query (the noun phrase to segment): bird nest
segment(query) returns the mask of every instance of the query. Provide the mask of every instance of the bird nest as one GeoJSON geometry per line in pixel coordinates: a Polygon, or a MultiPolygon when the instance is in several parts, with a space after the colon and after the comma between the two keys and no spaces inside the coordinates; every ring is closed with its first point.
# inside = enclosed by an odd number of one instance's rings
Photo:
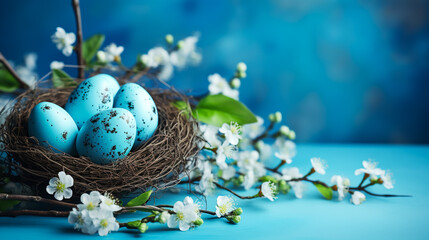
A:
{"type": "Polygon", "coordinates": [[[64,89],[43,89],[29,90],[21,94],[17,99],[4,123],[0,128],[0,159],[8,176],[35,188],[38,193],[43,193],[46,186],[51,178],[57,176],[58,172],[63,170],[74,178],[73,190],[76,197],[82,193],[95,190],[102,192],[107,192],[119,196],[138,191],[143,191],[150,188],[157,190],[175,186],[183,175],[188,173],[191,167],[195,165],[197,155],[200,149],[198,143],[202,140],[198,134],[198,124],[193,118],[188,118],[170,103],[179,100],[188,102],[187,98],[176,91],[171,89],[148,89],[158,109],[159,117],[158,128],[152,137],[139,148],[133,151],[126,157],[108,165],[101,165],[93,163],[86,157],[74,157],[65,153],[56,153],[38,144],[37,138],[29,137],[27,133],[27,121],[34,106],[39,103],[45,101],[52,102],[60,106],[64,106],[73,88],[64,89]]]}

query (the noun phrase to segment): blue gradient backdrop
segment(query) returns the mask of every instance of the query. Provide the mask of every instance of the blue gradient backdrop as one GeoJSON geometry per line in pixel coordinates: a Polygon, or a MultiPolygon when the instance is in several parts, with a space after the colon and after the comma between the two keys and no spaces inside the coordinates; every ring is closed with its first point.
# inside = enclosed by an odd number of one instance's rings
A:
{"type": "MultiPolygon", "coordinates": [[[[164,35],[170,33],[179,39],[198,31],[201,35],[200,45],[204,59],[199,67],[186,69],[176,73],[171,83],[181,89],[196,89],[202,93],[207,87],[207,75],[217,72],[228,78],[233,72],[237,62],[242,61],[248,63],[248,76],[242,83],[241,98],[256,114],[264,116],[269,113],[278,110],[282,111],[287,124],[296,130],[300,142],[344,142],[429,143],[428,115],[429,111],[429,68],[428,64],[429,52],[428,1],[408,0],[353,0],[349,1],[331,0],[211,1],[186,0],[128,1],[111,0],[97,1],[81,1],[83,18],[84,38],[96,33],[106,33],[106,44],[113,42],[126,47],[122,56],[124,64],[132,66],[138,53],[143,53],[152,47],[163,43],[164,35]]],[[[69,31],[75,31],[74,18],[70,1],[33,1],[29,0],[13,1],[1,0],[0,5],[0,51],[9,59],[19,64],[25,53],[34,52],[39,55],[37,71],[41,77],[48,72],[50,61],[57,60],[72,64],[76,62],[75,56],[65,58],[49,40],[58,25],[69,31]]],[[[71,75],[76,73],[72,70],[67,70],[71,75]]]]}

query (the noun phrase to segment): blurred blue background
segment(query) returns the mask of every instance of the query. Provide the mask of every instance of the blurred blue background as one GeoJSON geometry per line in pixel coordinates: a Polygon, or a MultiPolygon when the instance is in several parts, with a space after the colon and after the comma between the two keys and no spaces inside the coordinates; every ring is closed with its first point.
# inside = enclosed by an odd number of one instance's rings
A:
{"type": "MultiPolygon", "coordinates": [[[[122,59],[125,65],[132,66],[138,53],[146,53],[150,48],[163,43],[165,34],[172,33],[178,40],[199,31],[201,38],[198,44],[204,57],[201,65],[176,72],[170,83],[180,89],[194,89],[204,92],[208,85],[207,75],[217,72],[228,79],[232,75],[238,62],[243,61],[248,64],[247,78],[242,81],[240,99],[257,114],[263,116],[278,110],[282,112],[286,123],[297,132],[297,142],[429,143],[429,81],[429,32],[428,19],[429,1],[420,0],[315,0],[225,1],[180,0],[174,1],[159,0],[155,1],[81,0],[84,39],[96,33],[106,34],[105,45],[114,42],[125,47],[122,59]]],[[[68,32],[75,31],[74,16],[70,1],[34,1],[30,0],[10,1],[2,0],[0,10],[0,51],[9,59],[17,64],[21,62],[24,54],[34,52],[38,54],[37,71],[40,77],[49,72],[49,64],[55,60],[75,65],[76,56],[64,57],[49,39],[59,25],[68,32]]],[[[66,69],[71,74],[76,74],[74,70],[66,69]]]]}

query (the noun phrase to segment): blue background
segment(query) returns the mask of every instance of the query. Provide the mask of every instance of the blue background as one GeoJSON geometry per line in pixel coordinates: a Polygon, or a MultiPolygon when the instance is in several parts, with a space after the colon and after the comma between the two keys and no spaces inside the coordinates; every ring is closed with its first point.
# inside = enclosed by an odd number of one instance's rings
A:
{"type": "MultiPolygon", "coordinates": [[[[256,114],[264,116],[269,113],[278,110],[282,111],[287,124],[297,131],[298,141],[313,142],[344,142],[429,143],[428,115],[429,111],[429,84],[428,79],[429,39],[428,16],[429,2],[421,0],[356,0],[346,1],[334,0],[208,1],[189,0],[125,1],[114,0],[88,1],[81,2],[82,7],[84,38],[96,33],[106,33],[106,44],[114,42],[125,47],[122,57],[125,64],[131,66],[139,53],[144,53],[154,46],[162,43],[166,33],[171,33],[178,39],[198,32],[202,35],[199,44],[203,54],[203,60],[200,67],[187,69],[176,73],[171,83],[181,89],[195,89],[203,93],[208,87],[207,75],[217,72],[227,78],[231,76],[238,61],[245,61],[248,66],[248,77],[242,83],[241,98],[256,114]]],[[[75,56],[65,58],[49,39],[59,25],[68,32],[75,31],[74,17],[70,1],[34,1],[30,0],[10,1],[2,0],[0,6],[0,51],[9,59],[19,64],[25,53],[34,52],[39,56],[37,71],[41,77],[48,72],[50,61],[57,60],[70,64],[76,64],[75,56]]],[[[75,74],[74,69],[66,69],[71,74],[75,74]]]]}

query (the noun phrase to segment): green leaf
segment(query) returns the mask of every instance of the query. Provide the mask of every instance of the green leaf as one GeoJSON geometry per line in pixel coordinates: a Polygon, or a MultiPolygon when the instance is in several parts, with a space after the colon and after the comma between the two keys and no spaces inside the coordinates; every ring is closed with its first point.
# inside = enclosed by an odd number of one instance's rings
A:
{"type": "Polygon", "coordinates": [[[240,125],[242,125],[256,122],[257,120],[255,116],[245,105],[238,101],[228,97],[221,94],[216,95],[209,95],[201,100],[196,107],[193,113],[194,117],[200,121],[208,124],[216,126],[221,127],[223,123],[237,122],[240,125]]]}
{"type": "Polygon", "coordinates": [[[318,190],[326,199],[331,200],[333,196],[333,192],[331,188],[326,186],[319,183],[314,183],[314,184],[318,190]]]}
{"type": "Polygon", "coordinates": [[[135,220],[137,221],[132,221],[127,223],[127,227],[136,228],[137,228],[142,224],[141,221],[142,220],[135,220]]]}
{"type": "Polygon", "coordinates": [[[52,81],[55,88],[59,88],[76,86],[77,84],[77,82],[65,72],[59,69],[53,69],[52,72],[52,81]]]}
{"type": "Polygon", "coordinates": [[[19,88],[19,83],[10,73],[10,72],[3,68],[1,69],[0,70],[0,91],[5,92],[13,92],[17,89],[19,88]]]}
{"type": "Polygon", "coordinates": [[[182,101],[178,101],[170,103],[175,107],[180,110],[184,110],[188,109],[188,104],[186,102],[182,101]]]}
{"type": "Polygon", "coordinates": [[[92,36],[84,41],[82,45],[82,54],[85,61],[85,63],[89,63],[95,55],[103,43],[105,38],[105,36],[101,34],[96,34],[92,36]]]}
{"type": "Polygon", "coordinates": [[[150,190],[141,194],[137,197],[129,201],[129,202],[125,205],[129,207],[140,206],[144,204],[148,201],[150,196],[152,192],[152,190],[150,190]]]}
{"type": "Polygon", "coordinates": [[[20,203],[20,201],[16,200],[0,200],[0,212],[3,211],[5,211],[11,208],[20,203]]]}

